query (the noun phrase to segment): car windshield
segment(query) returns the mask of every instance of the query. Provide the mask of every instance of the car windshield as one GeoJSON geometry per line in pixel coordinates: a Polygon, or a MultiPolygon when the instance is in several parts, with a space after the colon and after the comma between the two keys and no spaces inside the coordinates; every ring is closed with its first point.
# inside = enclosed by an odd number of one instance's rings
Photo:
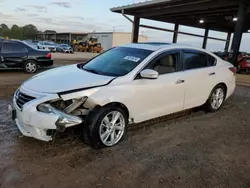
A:
{"type": "Polygon", "coordinates": [[[48,45],[52,46],[56,44],[53,43],[46,42],[43,44],[48,45]]]}
{"type": "Polygon", "coordinates": [[[98,56],[86,64],[82,66],[82,69],[97,74],[109,76],[121,76],[125,75],[131,71],[138,65],[149,55],[153,52],[153,51],[141,49],[122,47],[116,47],[98,56]]]}
{"type": "Polygon", "coordinates": [[[247,58],[247,63],[250,63],[250,58],[247,58]]]}
{"type": "Polygon", "coordinates": [[[66,44],[61,44],[61,47],[70,47],[66,44]]]}

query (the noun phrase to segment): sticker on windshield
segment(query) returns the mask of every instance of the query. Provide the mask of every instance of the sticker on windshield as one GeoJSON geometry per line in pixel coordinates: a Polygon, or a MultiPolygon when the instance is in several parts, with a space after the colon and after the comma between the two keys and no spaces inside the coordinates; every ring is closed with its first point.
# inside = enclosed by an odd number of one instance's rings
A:
{"type": "Polygon", "coordinates": [[[140,58],[131,56],[127,56],[123,58],[126,60],[127,60],[135,62],[139,62],[140,60],[140,58]]]}

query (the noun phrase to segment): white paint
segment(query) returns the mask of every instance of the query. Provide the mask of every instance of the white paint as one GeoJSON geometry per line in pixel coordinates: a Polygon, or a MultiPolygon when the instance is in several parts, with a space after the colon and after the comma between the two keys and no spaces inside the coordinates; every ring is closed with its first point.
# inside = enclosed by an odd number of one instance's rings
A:
{"type": "Polygon", "coordinates": [[[26,82],[24,83],[22,87],[26,88],[26,89],[44,93],[57,93],[65,91],[73,90],[81,88],[85,88],[92,87],[94,86],[107,84],[109,81],[113,79],[113,77],[104,76],[91,73],[78,68],[77,65],[68,65],[70,66],[65,66],[57,68],[47,71],[41,73],[31,78],[26,82]]]}
{"type": "Polygon", "coordinates": [[[37,98],[24,105],[23,110],[19,111],[14,101],[14,107],[18,110],[16,122],[19,128],[24,135],[34,137],[41,140],[48,140],[52,139],[44,134],[47,129],[56,129],[55,122],[58,117],[55,115],[45,115],[36,109],[37,105],[51,100],[61,98],[55,93],[73,89],[77,89],[86,87],[99,86],[95,88],[79,91],[67,94],[61,96],[63,100],[79,98],[87,96],[88,98],[84,106],[92,109],[96,105],[102,106],[114,102],[118,102],[123,104],[128,108],[129,114],[129,118],[134,120],[136,123],[191,108],[203,105],[208,98],[213,88],[219,83],[224,83],[227,87],[227,98],[232,94],[235,88],[235,77],[229,69],[232,65],[224,61],[211,53],[204,50],[190,47],[174,45],[166,45],[158,46],[139,44],[130,44],[123,47],[129,47],[154,50],[154,52],[141,62],[136,68],[126,75],[115,79],[109,85],[98,86],[109,82],[114,77],[103,76],[90,73],[78,69],[76,65],[67,66],[60,68],[47,71],[36,76],[27,81],[21,86],[20,91],[26,94],[37,98]],[[140,72],[144,66],[148,64],[151,60],[164,52],[174,49],[194,49],[202,51],[214,56],[217,60],[216,66],[212,67],[183,71],[161,75],[156,79],[134,79],[140,72]],[[186,81],[178,85],[180,80],[186,81]],[[213,71],[216,75],[209,76],[213,71]]]}

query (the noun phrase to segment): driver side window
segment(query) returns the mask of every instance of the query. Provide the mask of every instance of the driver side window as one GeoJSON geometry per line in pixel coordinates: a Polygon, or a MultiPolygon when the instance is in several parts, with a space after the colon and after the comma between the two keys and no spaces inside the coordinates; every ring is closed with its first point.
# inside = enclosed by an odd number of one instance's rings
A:
{"type": "Polygon", "coordinates": [[[163,55],[158,58],[154,60],[145,67],[145,69],[152,69],[158,72],[160,76],[161,75],[176,72],[177,70],[177,64],[179,56],[179,53],[173,53],[169,54],[163,55]]]}

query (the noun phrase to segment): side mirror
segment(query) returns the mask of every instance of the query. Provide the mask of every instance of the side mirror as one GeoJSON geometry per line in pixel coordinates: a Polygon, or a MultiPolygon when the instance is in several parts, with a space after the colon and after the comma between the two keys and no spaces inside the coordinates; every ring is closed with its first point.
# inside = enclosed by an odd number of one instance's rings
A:
{"type": "Polygon", "coordinates": [[[141,73],[140,71],[140,75],[142,78],[151,79],[157,79],[159,75],[160,74],[156,71],[151,69],[147,69],[143,70],[141,73]]]}

